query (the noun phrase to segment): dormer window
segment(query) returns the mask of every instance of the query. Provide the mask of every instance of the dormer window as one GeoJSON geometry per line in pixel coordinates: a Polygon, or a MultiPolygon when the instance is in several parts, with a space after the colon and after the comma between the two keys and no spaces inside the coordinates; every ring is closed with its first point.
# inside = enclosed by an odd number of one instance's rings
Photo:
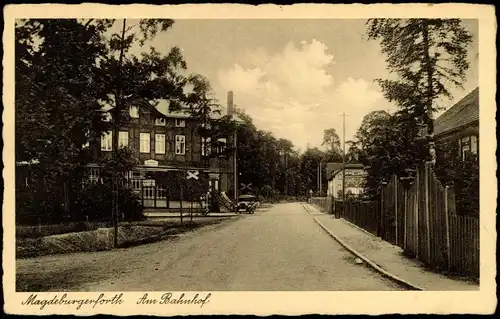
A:
{"type": "Polygon", "coordinates": [[[185,127],[185,119],[175,119],[175,127],[185,127]]]}
{"type": "Polygon", "coordinates": [[[156,118],[155,125],[160,126],[165,126],[166,124],[166,122],[165,118],[156,118]]]}
{"type": "Polygon", "coordinates": [[[139,115],[138,108],[134,106],[131,106],[130,109],[130,116],[133,118],[139,118],[139,115]]]}

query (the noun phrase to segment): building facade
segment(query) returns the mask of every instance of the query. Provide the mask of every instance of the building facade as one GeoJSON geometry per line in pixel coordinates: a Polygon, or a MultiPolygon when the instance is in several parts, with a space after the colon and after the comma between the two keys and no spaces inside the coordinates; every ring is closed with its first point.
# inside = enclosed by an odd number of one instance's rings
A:
{"type": "MultiPolygon", "coordinates": [[[[362,164],[347,163],[345,169],[345,179],[346,195],[359,195],[363,193],[364,189],[364,185],[366,177],[366,173],[362,164]]],[[[327,195],[335,198],[342,199],[343,179],[343,163],[328,163],[327,168],[328,188],[327,195]]]]}
{"type": "MultiPolygon", "coordinates": [[[[216,137],[216,142],[200,136],[199,129],[204,124],[190,115],[189,111],[180,111],[176,112],[162,111],[154,107],[131,107],[129,111],[131,120],[127,124],[120,127],[118,139],[119,147],[130,149],[134,157],[139,163],[134,169],[126,174],[125,178],[134,191],[140,195],[144,207],[167,208],[178,208],[182,202],[194,202],[196,206],[201,204],[201,196],[212,190],[226,193],[229,197],[233,197],[235,181],[235,169],[234,152],[227,151],[227,147],[232,147],[234,142],[233,135],[216,137]]],[[[113,153],[112,142],[113,132],[109,131],[98,135],[88,145],[96,159],[111,157],[113,153]]],[[[90,172],[89,177],[92,182],[99,180],[100,167],[96,164],[90,166],[90,172]]],[[[232,92],[228,100],[228,115],[232,115],[232,92]]],[[[111,121],[111,117],[108,111],[107,120],[111,121]]]]}

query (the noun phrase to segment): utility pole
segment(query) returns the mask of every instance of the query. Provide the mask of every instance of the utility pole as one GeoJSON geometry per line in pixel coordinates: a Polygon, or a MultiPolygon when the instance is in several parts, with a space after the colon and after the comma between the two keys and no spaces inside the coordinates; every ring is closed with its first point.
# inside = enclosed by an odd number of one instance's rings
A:
{"type": "Polygon", "coordinates": [[[285,195],[288,196],[288,163],[287,159],[288,155],[286,151],[285,152],[285,195]]]}
{"type": "Polygon", "coordinates": [[[319,162],[319,195],[321,198],[322,192],[322,175],[321,160],[319,162]]]}
{"type": "Polygon", "coordinates": [[[340,114],[343,118],[343,155],[342,178],[342,196],[343,210],[343,214],[345,214],[345,206],[346,208],[345,199],[345,173],[346,161],[345,156],[346,158],[345,149],[345,117],[347,116],[349,116],[344,113],[340,114]]]}

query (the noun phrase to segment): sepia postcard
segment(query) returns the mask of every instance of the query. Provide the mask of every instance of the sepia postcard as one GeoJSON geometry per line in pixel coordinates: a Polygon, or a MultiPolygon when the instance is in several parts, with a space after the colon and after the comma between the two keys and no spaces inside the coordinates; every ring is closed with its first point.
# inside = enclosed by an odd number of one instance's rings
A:
{"type": "Polygon", "coordinates": [[[51,314],[176,315],[222,314],[279,315],[328,314],[492,314],[496,307],[496,130],[496,20],[493,6],[468,4],[298,4],[290,6],[226,4],[144,5],[111,5],[84,3],[77,5],[45,4],[6,5],[4,9],[3,107],[3,273],[4,311],[10,314],[47,315],[51,314]]]}

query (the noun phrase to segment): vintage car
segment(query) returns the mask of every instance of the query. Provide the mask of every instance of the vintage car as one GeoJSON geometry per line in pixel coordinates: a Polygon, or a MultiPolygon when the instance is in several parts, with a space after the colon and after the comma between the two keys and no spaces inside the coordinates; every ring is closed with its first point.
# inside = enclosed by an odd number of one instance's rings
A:
{"type": "Polygon", "coordinates": [[[240,195],[238,199],[237,208],[237,212],[239,212],[242,210],[252,214],[254,213],[256,208],[257,208],[257,204],[258,200],[256,196],[252,195],[240,195]]]}

